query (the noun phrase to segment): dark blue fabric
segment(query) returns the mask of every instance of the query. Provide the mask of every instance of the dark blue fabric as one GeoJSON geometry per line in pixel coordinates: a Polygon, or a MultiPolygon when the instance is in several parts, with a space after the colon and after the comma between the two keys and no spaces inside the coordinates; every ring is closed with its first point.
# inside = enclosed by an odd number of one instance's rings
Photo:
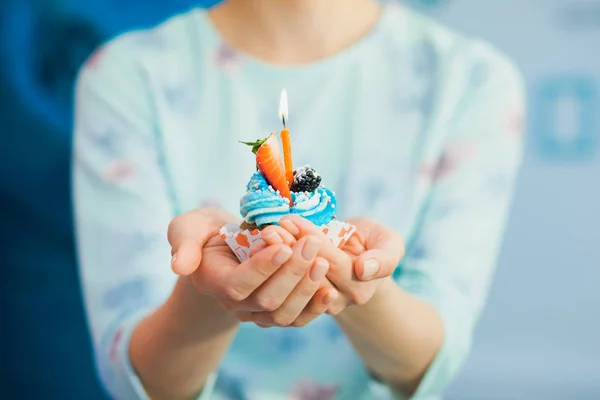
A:
{"type": "Polygon", "coordinates": [[[115,35],[129,29],[153,25],[173,14],[193,6],[209,6],[217,1],[168,0],[103,0],[84,2],[77,0],[0,0],[0,172],[0,282],[2,294],[2,326],[0,330],[0,380],[2,397],[20,399],[100,400],[106,398],[97,382],[78,280],[74,249],[71,208],[69,166],[71,147],[72,95],[73,83],[78,68],[97,45],[115,35]]]}

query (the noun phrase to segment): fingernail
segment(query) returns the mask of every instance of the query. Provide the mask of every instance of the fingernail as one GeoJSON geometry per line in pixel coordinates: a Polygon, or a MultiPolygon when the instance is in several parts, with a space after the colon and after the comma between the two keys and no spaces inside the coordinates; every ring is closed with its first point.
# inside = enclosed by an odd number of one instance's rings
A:
{"type": "Polygon", "coordinates": [[[280,222],[280,226],[281,226],[293,235],[295,236],[299,234],[300,233],[299,229],[292,221],[288,220],[283,220],[281,221],[280,222]]]}
{"type": "Polygon", "coordinates": [[[272,260],[273,265],[278,267],[282,265],[286,262],[292,257],[293,254],[292,249],[286,246],[279,250],[275,255],[272,260]]]}
{"type": "Polygon", "coordinates": [[[321,246],[321,242],[318,238],[314,237],[309,237],[305,243],[301,253],[303,259],[307,261],[313,260],[316,256],[321,246]]]}
{"type": "Polygon", "coordinates": [[[378,271],[379,265],[378,261],[375,259],[368,259],[363,262],[363,272],[361,278],[362,279],[369,279],[375,276],[378,271]]]}
{"type": "Polygon", "coordinates": [[[338,292],[334,290],[330,290],[325,297],[324,296],[323,303],[326,305],[331,305],[338,297],[338,292]]]}
{"type": "Polygon", "coordinates": [[[309,276],[312,282],[317,283],[324,279],[328,271],[329,267],[329,263],[324,259],[319,258],[314,265],[310,271],[309,276]]]}
{"type": "Polygon", "coordinates": [[[263,237],[262,238],[262,239],[267,241],[271,244],[274,244],[283,243],[283,240],[277,232],[273,232],[263,237]]]}

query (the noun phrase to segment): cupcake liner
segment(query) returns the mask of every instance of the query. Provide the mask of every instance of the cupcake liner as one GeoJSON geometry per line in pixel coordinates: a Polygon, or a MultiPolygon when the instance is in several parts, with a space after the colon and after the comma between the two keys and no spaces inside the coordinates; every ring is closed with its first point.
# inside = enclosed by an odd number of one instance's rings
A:
{"type": "MultiPolygon", "coordinates": [[[[253,247],[262,242],[261,235],[261,231],[257,229],[253,230],[242,230],[239,226],[239,224],[234,222],[223,226],[220,230],[220,235],[230,247],[241,263],[247,260],[253,247]]],[[[356,230],[356,227],[348,223],[334,220],[320,228],[333,243],[336,247],[341,248],[350,238],[356,230]]]]}

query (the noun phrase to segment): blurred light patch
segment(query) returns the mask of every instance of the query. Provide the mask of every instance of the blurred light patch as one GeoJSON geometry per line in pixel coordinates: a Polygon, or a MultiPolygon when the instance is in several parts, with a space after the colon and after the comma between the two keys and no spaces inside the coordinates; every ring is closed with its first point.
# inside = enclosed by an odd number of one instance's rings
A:
{"type": "Polygon", "coordinates": [[[531,129],[538,152],[544,158],[561,161],[581,161],[593,157],[597,150],[599,132],[598,115],[599,106],[598,101],[598,87],[593,79],[582,76],[562,76],[547,78],[540,82],[532,91],[532,106],[531,129]]]}
{"type": "Polygon", "coordinates": [[[436,7],[441,6],[446,4],[448,0],[410,0],[410,3],[416,6],[427,7],[436,7]]]}

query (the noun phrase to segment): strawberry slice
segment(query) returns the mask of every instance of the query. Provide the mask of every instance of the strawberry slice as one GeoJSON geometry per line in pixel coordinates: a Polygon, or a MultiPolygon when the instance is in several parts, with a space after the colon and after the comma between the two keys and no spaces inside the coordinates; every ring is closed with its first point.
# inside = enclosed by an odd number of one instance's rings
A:
{"type": "Polygon", "coordinates": [[[254,142],[241,142],[252,147],[252,150],[256,157],[257,168],[261,171],[267,182],[277,191],[292,204],[292,197],[286,177],[286,172],[281,157],[281,153],[279,147],[279,143],[275,134],[271,134],[265,139],[254,142]]]}

